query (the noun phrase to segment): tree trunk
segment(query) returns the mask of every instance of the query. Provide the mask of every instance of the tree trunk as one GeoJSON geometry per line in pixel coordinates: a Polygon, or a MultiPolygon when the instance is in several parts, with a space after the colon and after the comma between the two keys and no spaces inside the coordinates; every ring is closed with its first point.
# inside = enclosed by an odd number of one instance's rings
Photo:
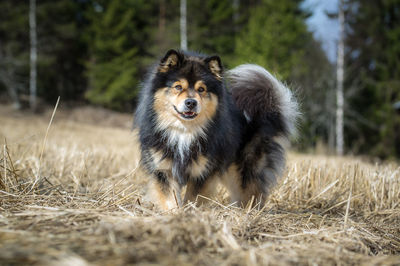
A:
{"type": "Polygon", "coordinates": [[[239,0],[234,0],[232,1],[233,13],[233,20],[235,28],[235,31],[239,30],[237,28],[237,27],[239,20],[239,10],[240,4],[239,0]]]}
{"type": "Polygon", "coordinates": [[[181,45],[181,49],[183,50],[187,50],[187,7],[186,0],[180,0],[180,29],[181,45]]]}
{"type": "Polygon", "coordinates": [[[37,86],[36,88],[37,82],[37,43],[36,20],[36,0],[30,0],[29,16],[30,36],[30,96],[29,100],[30,104],[30,108],[34,111],[36,111],[37,105],[37,86]]]}
{"type": "Polygon", "coordinates": [[[343,119],[343,108],[344,104],[343,89],[344,67],[344,24],[345,24],[343,0],[340,0],[339,5],[339,21],[340,27],[338,48],[337,59],[337,97],[336,120],[336,151],[337,155],[343,155],[344,138],[343,133],[344,124],[343,119]]]}
{"type": "Polygon", "coordinates": [[[14,85],[14,82],[11,82],[7,81],[5,77],[3,77],[3,82],[4,82],[7,89],[9,95],[13,103],[13,108],[17,110],[21,109],[21,104],[19,100],[18,93],[16,85],[14,85]]]}
{"type": "Polygon", "coordinates": [[[163,40],[165,36],[166,15],[166,4],[165,0],[160,0],[159,5],[159,18],[158,33],[159,41],[163,41],[163,40]]]}

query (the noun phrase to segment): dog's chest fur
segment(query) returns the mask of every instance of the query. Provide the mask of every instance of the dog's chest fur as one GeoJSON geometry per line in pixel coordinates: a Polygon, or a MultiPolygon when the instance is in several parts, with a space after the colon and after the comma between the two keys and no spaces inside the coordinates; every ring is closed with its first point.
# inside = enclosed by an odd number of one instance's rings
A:
{"type": "Polygon", "coordinates": [[[146,157],[152,171],[159,171],[167,173],[167,175],[177,179],[179,183],[186,183],[188,179],[197,180],[203,180],[209,175],[212,164],[211,162],[205,153],[206,151],[205,144],[201,142],[201,138],[189,134],[173,132],[169,134],[168,138],[158,145],[150,149],[146,157]]]}

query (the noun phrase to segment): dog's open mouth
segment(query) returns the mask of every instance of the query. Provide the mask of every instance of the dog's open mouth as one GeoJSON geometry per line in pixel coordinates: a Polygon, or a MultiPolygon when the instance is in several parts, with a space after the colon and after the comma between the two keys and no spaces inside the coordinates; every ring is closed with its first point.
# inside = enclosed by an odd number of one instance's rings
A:
{"type": "Polygon", "coordinates": [[[175,106],[174,107],[175,111],[182,117],[186,119],[191,119],[195,118],[198,114],[195,112],[190,111],[184,112],[179,112],[175,106]]]}

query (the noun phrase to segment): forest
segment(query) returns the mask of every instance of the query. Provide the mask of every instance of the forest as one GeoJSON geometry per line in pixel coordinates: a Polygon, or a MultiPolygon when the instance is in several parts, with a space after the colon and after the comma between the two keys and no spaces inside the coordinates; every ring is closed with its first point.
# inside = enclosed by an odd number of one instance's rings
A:
{"type": "MultiPolygon", "coordinates": [[[[0,265],[289,265],[400,265],[400,0],[204,0],[0,0],[0,265]],[[226,187],[212,182],[215,196],[198,192],[197,198],[180,205],[178,199],[188,192],[189,185],[173,192],[176,205],[167,211],[159,209],[149,192],[153,179],[139,164],[144,161],[132,124],[140,87],[148,69],[160,60],[170,48],[186,49],[220,57],[225,71],[244,63],[254,63],[265,67],[293,91],[300,105],[301,113],[297,133],[285,159],[268,148],[264,156],[254,150],[254,165],[269,175],[276,171],[271,162],[286,161],[285,169],[263,203],[253,196],[247,204],[239,204],[226,187]],[[315,28],[309,26],[317,13],[336,26],[335,31],[322,23],[315,28]],[[328,47],[320,31],[334,40],[328,47]]],[[[246,168],[238,194],[247,186],[250,195],[255,187],[245,181],[246,168]]],[[[228,170],[227,183],[238,184],[235,174],[228,170]]],[[[234,131],[223,128],[221,142],[234,131]]],[[[223,171],[214,170],[215,177],[223,179],[223,171]]],[[[192,179],[202,183],[203,173],[192,179]]],[[[238,160],[247,160],[245,150],[238,160]]],[[[219,163],[217,156],[210,156],[210,160],[219,163]]],[[[218,120],[224,127],[229,120],[218,120]]],[[[272,181],[258,183],[263,187],[272,181]]]]}
{"type": "MultiPolygon", "coordinates": [[[[180,22],[181,16],[179,0],[38,0],[35,7],[37,46],[37,90],[38,106],[53,105],[59,96],[63,104],[70,106],[88,104],[130,113],[134,110],[140,83],[149,67],[169,49],[181,47],[180,22]]],[[[336,62],[329,60],[321,44],[307,27],[306,21],[312,14],[313,10],[305,6],[302,0],[206,0],[189,0],[187,4],[187,48],[191,50],[220,55],[226,69],[248,62],[259,64],[275,74],[293,89],[301,105],[302,119],[299,124],[299,133],[294,145],[298,151],[335,153],[335,141],[337,70],[336,62]]],[[[344,48],[344,77],[343,84],[344,106],[344,150],[346,154],[363,154],[376,158],[395,159],[400,157],[400,0],[373,1],[343,0],[344,28],[343,34],[344,48]]],[[[0,103],[13,103],[15,108],[29,109],[32,42],[32,26],[29,15],[32,11],[31,1],[21,0],[1,0],[0,5],[0,103]]],[[[331,19],[338,20],[338,14],[330,13],[331,19]]]]}

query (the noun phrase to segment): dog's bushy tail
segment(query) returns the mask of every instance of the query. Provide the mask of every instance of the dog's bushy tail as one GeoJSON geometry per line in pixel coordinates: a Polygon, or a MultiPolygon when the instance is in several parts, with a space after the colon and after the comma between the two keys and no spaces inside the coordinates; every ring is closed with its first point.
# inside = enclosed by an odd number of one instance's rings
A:
{"type": "Polygon", "coordinates": [[[235,104],[245,116],[247,121],[247,125],[243,139],[242,148],[237,161],[237,165],[241,175],[239,182],[240,186],[239,195],[236,200],[245,205],[250,199],[252,195],[256,197],[262,205],[271,189],[276,183],[278,179],[282,174],[285,166],[285,148],[288,138],[296,131],[296,121],[299,114],[298,109],[298,105],[291,91],[266,70],[258,65],[245,64],[228,71],[227,76],[233,99],[235,104]]]}
{"type": "Polygon", "coordinates": [[[252,64],[243,64],[227,72],[233,98],[236,105],[244,114],[249,122],[256,122],[262,124],[268,124],[273,135],[278,135],[287,138],[296,131],[296,121],[299,115],[298,105],[291,91],[264,68],[260,66],[252,64]]]}

